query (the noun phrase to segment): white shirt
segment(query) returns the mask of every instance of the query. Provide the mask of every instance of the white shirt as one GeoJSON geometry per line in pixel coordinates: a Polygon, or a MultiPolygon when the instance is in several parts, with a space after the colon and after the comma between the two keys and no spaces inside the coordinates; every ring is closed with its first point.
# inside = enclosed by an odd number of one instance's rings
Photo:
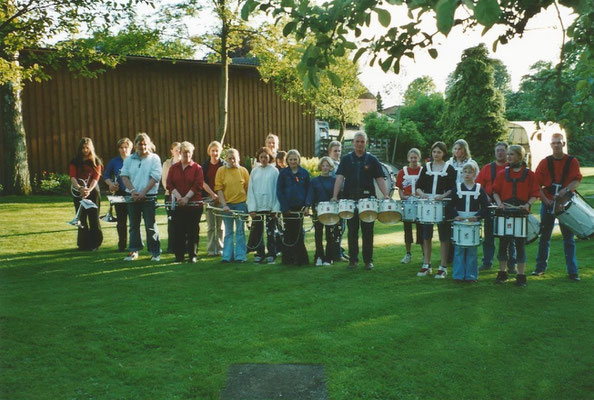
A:
{"type": "Polygon", "coordinates": [[[280,212],[280,204],[276,194],[276,190],[279,172],[277,168],[271,164],[269,164],[265,167],[259,166],[251,170],[248,188],[247,199],[248,212],[266,211],[280,212]]]}
{"type": "MultiPolygon", "coordinates": [[[[158,191],[158,182],[160,181],[162,173],[162,169],[160,157],[156,154],[152,153],[141,159],[136,152],[125,159],[121,172],[121,176],[127,176],[130,180],[134,188],[137,192],[142,191],[148,184],[151,177],[157,182],[146,194],[149,195],[156,195],[158,191]]],[[[130,190],[126,187],[126,191],[130,193],[130,190]]]]}

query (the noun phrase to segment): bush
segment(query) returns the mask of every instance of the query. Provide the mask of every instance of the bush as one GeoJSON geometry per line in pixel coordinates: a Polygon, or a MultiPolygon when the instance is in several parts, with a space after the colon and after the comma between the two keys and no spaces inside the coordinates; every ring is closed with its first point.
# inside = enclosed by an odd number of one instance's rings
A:
{"type": "Polygon", "coordinates": [[[71,185],[71,181],[68,175],[49,172],[44,171],[38,179],[37,174],[33,180],[33,187],[34,193],[39,194],[62,194],[69,193],[71,185]]]}
{"type": "Polygon", "coordinates": [[[319,158],[318,157],[314,157],[310,158],[301,157],[301,167],[307,170],[310,174],[311,178],[313,178],[317,176],[321,173],[318,169],[319,158]]]}

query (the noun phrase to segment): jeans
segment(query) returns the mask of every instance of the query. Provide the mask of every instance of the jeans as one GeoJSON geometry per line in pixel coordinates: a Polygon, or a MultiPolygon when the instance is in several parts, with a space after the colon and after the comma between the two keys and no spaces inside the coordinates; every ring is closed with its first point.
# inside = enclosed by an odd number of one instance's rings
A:
{"type": "MultiPolygon", "coordinates": [[[[555,220],[555,215],[551,214],[548,209],[543,203],[541,206],[540,214],[541,220],[541,235],[539,241],[539,247],[536,259],[536,271],[541,272],[546,271],[550,250],[550,241],[555,220]]],[[[574,237],[574,233],[567,227],[561,224],[560,227],[564,242],[564,250],[566,267],[568,274],[578,274],[578,270],[574,237]]]]}
{"type": "Polygon", "coordinates": [[[454,250],[453,267],[453,279],[457,280],[476,281],[478,278],[477,247],[462,247],[456,245],[454,250]]]}
{"type": "Polygon", "coordinates": [[[218,255],[222,254],[223,244],[224,231],[223,226],[223,221],[221,217],[216,215],[215,214],[213,209],[207,208],[205,212],[207,224],[207,254],[211,256],[214,255],[218,255]]]}
{"type": "Polygon", "coordinates": [[[140,229],[141,215],[144,220],[147,242],[147,250],[154,256],[159,256],[161,253],[160,241],[158,229],[155,219],[155,204],[154,200],[127,203],[128,207],[128,213],[130,222],[129,233],[130,240],[129,247],[129,251],[138,251],[143,249],[143,245],[140,233],[140,229]]]}
{"type": "Polygon", "coordinates": [[[118,250],[122,251],[126,249],[128,232],[127,233],[128,228],[127,224],[128,218],[128,207],[126,203],[115,203],[114,206],[116,212],[117,220],[118,246],[118,250]]]}
{"type": "Polygon", "coordinates": [[[350,262],[354,263],[358,262],[359,249],[358,238],[359,227],[361,227],[363,251],[363,261],[365,264],[372,263],[373,259],[373,242],[374,236],[373,232],[374,228],[374,222],[366,222],[360,221],[359,217],[358,210],[355,210],[354,215],[351,219],[347,220],[348,232],[348,247],[350,262]]]}
{"type": "MultiPolygon", "coordinates": [[[[224,261],[247,261],[247,250],[245,234],[245,223],[242,217],[234,217],[230,215],[228,216],[224,216],[223,219],[225,230],[222,259],[224,261]],[[237,231],[233,231],[235,227],[237,231]]],[[[247,213],[247,206],[245,202],[241,203],[227,204],[230,210],[238,211],[242,213],[247,213]]]]}
{"type": "MultiPolygon", "coordinates": [[[[493,235],[494,223],[493,216],[484,219],[484,228],[483,235],[484,233],[483,246],[483,255],[482,264],[484,265],[491,266],[492,264],[495,253],[495,236],[493,235]]],[[[511,266],[517,263],[516,258],[516,252],[515,241],[510,240],[508,245],[507,254],[508,266],[511,266]]]]}

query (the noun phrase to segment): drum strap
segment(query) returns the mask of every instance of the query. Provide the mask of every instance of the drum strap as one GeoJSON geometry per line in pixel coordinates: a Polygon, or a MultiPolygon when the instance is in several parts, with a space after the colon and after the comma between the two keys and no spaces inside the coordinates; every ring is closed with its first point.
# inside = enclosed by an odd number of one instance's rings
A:
{"type": "Polygon", "coordinates": [[[416,192],[416,183],[419,178],[422,171],[422,166],[421,168],[418,175],[409,175],[408,170],[407,166],[403,167],[404,178],[406,182],[410,182],[412,191],[412,195],[414,196],[416,192]]]}
{"type": "Polygon", "coordinates": [[[562,173],[561,180],[559,181],[556,180],[554,164],[554,159],[552,155],[546,156],[549,172],[552,179],[552,185],[548,186],[546,189],[549,193],[555,195],[558,188],[562,187],[566,180],[569,173],[570,166],[572,161],[574,157],[569,155],[565,162],[562,173]]]}
{"type": "Polygon", "coordinates": [[[432,190],[431,194],[435,195],[437,190],[437,185],[439,177],[442,177],[447,176],[447,171],[449,163],[450,162],[446,162],[442,170],[438,172],[436,172],[432,171],[432,167],[433,163],[431,162],[432,163],[427,163],[426,168],[426,174],[432,176],[433,178],[432,190]]]}
{"type": "Polygon", "coordinates": [[[470,212],[470,199],[472,196],[476,200],[480,196],[480,192],[481,186],[479,183],[475,183],[474,190],[464,191],[462,189],[462,183],[458,182],[457,185],[456,183],[457,187],[458,197],[461,199],[464,195],[465,199],[465,212],[470,212]]]}
{"type": "Polygon", "coordinates": [[[511,178],[510,173],[510,167],[508,166],[505,170],[505,178],[507,182],[512,182],[513,186],[512,187],[512,199],[517,199],[517,182],[522,183],[526,179],[528,172],[528,168],[524,166],[524,170],[523,173],[520,178],[511,178]]]}
{"type": "Polygon", "coordinates": [[[496,162],[492,162],[490,163],[491,171],[491,184],[493,184],[496,178],[497,173],[496,166],[496,162]]]}

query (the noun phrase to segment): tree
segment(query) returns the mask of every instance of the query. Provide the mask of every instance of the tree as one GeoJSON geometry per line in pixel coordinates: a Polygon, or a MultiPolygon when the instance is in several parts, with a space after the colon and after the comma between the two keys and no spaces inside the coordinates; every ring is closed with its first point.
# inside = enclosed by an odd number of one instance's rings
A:
{"type": "Polygon", "coordinates": [[[359,110],[359,96],[367,91],[358,79],[359,71],[351,62],[347,52],[329,67],[329,74],[321,77],[316,87],[301,79],[299,74],[301,54],[310,43],[306,40],[298,42],[291,36],[284,37],[278,26],[267,26],[260,31],[265,33],[254,40],[252,53],[256,56],[260,63],[259,70],[262,77],[265,81],[273,82],[276,90],[283,99],[314,107],[317,117],[336,120],[340,125],[339,141],[343,139],[347,124],[360,124],[362,116],[359,110]]]}
{"type": "Polygon", "coordinates": [[[394,118],[376,113],[368,113],[364,118],[365,130],[369,137],[378,138],[389,138],[392,142],[391,146],[396,146],[395,153],[395,159],[402,163],[406,163],[407,152],[410,148],[415,147],[424,148],[427,144],[426,139],[418,129],[415,123],[407,119],[398,120],[394,118]]]}
{"type": "Polygon", "coordinates": [[[378,90],[376,97],[377,107],[377,111],[379,112],[383,111],[384,108],[382,98],[380,93],[378,90]]]}
{"type": "Polygon", "coordinates": [[[494,71],[493,60],[489,58],[488,51],[484,44],[479,45],[465,50],[453,74],[453,85],[446,95],[445,110],[439,123],[443,130],[444,138],[448,141],[452,142],[458,139],[464,139],[468,142],[474,158],[481,162],[485,162],[491,158],[494,145],[506,132],[505,109],[503,96],[494,84],[494,71]]]}
{"type": "Polygon", "coordinates": [[[422,96],[427,96],[436,92],[436,86],[432,78],[428,76],[422,76],[412,81],[407,88],[404,94],[404,103],[407,107],[413,104],[422,96]]]}
{"type": "Polygon", "coordinates": [[[417,131],[423,136],[424,140],[416,145],[421,151],[423,156],[429,156],[430,146],[437,141],[443,139],[442,131],[438,126],[438,122],[441,118],[445,107],[445,101],[442,94],[437,92],[432,94],[419,96],[413,104],[402,106],[400,112],[400,116],[403,123],[409,121],[415,125],[417,131]]]}
{"type": "Polygon", "coordinates": [[[4,146],[4,190],[8,193],[27,194],[31,192],[27,155],[26,133],[23,124],[21,102],[21,91],[27,81],[33,79],[39,80],[50,78],[44,71],[44,65],[55,64],[63,61],[70,68],[85,76],[93,76],[118,63],[118,58],[98,52],[94,49],[72,41],[66,42],[54,47],[54,52],[35,52],[28,49],[47,45],[48,41],[60,35],[75,35],[80,31],[92,31],[105,29],[117,23],[125,16],[129,16],[135,5],[144,1],[138,0],[5,0],[0,3],[0,86],[2,127],[4,146]]]}

